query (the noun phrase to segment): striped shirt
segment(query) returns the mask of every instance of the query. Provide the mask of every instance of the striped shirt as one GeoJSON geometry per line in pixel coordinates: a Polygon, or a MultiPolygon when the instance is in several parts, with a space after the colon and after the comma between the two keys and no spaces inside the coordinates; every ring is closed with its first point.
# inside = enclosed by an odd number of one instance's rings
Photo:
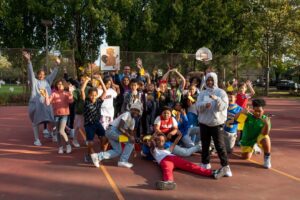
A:
{"type": "Polygon", "coordinates": [[[99,98],[98,98],[95,103],[93,103],[88,99],[85,100],[84,107],[84,114],[83,112],[84,118],[84,125],[88,125],[98,123],[100,121],[101,113],[101,106],[103,102],[103,100],[99,98]]]}

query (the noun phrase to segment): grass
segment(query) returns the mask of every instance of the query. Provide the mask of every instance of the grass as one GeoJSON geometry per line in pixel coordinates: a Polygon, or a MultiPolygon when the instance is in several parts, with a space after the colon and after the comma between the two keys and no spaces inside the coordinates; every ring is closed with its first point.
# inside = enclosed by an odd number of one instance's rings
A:
{"type": "Polygon", "coordinates": [[[23,93],[25,89],[25,87],[21,85],[1,85],[0,92],[0,96],[8,95],[13,94],[23,94],[23,93]],[[14,88],[14,91],[13,92],[9,90],[11,89],[9,88],[14,88]]]}

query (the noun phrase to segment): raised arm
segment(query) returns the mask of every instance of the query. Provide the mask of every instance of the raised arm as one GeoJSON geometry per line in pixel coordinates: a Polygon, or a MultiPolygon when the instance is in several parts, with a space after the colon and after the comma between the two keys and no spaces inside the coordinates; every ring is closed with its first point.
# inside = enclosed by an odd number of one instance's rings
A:
{"type": "Polygon", "coordinates": [[[251,81],[247,80],[246,83],[247,87],[249,88],[251,97],[255,95],[255,92],[252,86],[252,85],[251,81]]]}
{"type": "Polygon", "coordinates": [[[59,66],[61,62],[59,58],[56,58],[56,62],[55,60],[56,65],[54,69],[46,78],[47,82],[48,80],[49,85],[52,85],[52,83],[54,80],[58,72],[58,66],[59,66]]]}
{"type": "Polygon", "coordinates": [[[162,80],[164,80],[168,81],[168,77],[171,71],[172,70],[169,70],[163,75],[162,80]]]}
{"type": "Polygon", "coordinates": [[[29,80],[31,84],[32,84],[35,79],[35,77],[31,61],[31,57],[30,53],[29,53],[25,51],[23,51],[23,55],[27,62],[28,66],[28,72],[27,70],[29,80]]]}
{"type": "Polygon", "coordinates": [[[183,75],[179,72],[178,71],[177,69],[172,70],[179,76],[182,81],[182,83],[181,88],[182,86],[181,90],[183,91],[185,87],[186,83],[186,80],[183,75]]]}
{"type": "Polygon", "coordinates": [[[86,98],[85,90],[88,83],[91,79],[89,78],[91,77],[87,77],[86,76],[85,81],[81,87],[81,97],[84,102],[86,98]]]}
{"type": "Polygon", "coordinates": [[[94,75],[94,79],[95,77],[98,81],[99,79],[100,84],[102,87],[103,92],[101,96],[99,98],[103,100],[105,99],[107,90],[105,85],[101,77],[101,75],[94,75]]]}

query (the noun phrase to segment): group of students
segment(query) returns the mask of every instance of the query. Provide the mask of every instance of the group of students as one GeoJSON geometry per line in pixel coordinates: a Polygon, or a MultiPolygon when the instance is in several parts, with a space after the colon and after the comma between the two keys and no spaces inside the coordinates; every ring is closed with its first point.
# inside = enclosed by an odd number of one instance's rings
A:
{"type": "MultiPolygon", "coordinates": [[[[91,162],[98,168],[102,160],[119,157],[118,166],[130,168],[134,165],[128,161],[136,146],[141,146],[141,158],[156,161],[163,171],[163,178],[155,184],[157,189],[166,190],[174,189],[176,185],[173,176],[173,170],[176,168],[216,179],[232,176],[227,154],[231,153],[236,143],[241,145],[242,158],[249,159],[258,147],[264,150],[264,168],[271,168],[270,120],[264,113],[265,100],[261,99],[253,99],[251,110],[248,106],[248,100],[255,94],[250,81],[238,85],[237,89],[232,88],[226,90],[219,88],[217,74],[208,68],[204,77],[194,77],[187,79],[175,69],[169,69],[165,75],[159,75],[154,70],[151,75],[146,72],[142,65],[141,59],[137,59],[138,74],[131,74],[129,65],[124,67],[123,73],[110,72],[103,74],[95,74],[90,77],[82,74],[79,83],[65,74],[64,79],[59,79],[53,84],[58,71],[57,67],[46,77],[44,70],[38,70],[36,77],[33,71],[30,54],[23,51],[24,58],[28,61],[29,81],[31,85],[31,95],[29,103],[29,115],[32,122],[34,137],[34,145],[42,145],[39,139],[39,124],[47,123],[51,134],[44,136],[51,137],[58,145],[58,154],[72,153],[71,141],[74,147],[80,147],[78,140],[80,134],[85,136],[87,151],[84,161],[91,162]],[[220,160],[221,168],[216,170],[211,170],[210,159],[212,150],[216,151],[220,160]],[[201,152],[201,164],[197,165],[182,158],[190,156],[197,152],[201,152]],[[100,152],[94,152],[94,139],[96,133],[100,141],[100,152]],[[237,140],[239,131],[240,135],[239,143],[237,140]],[[245,92],[250,89],[250,95],[245,92]],[[69,135],[65,132],[69,129],[69,135]],[[66,148],[62,147],[65,142],[66,148]]],[[[56,59],[56,64],[60,65],[60,60],[56,59]]]]}

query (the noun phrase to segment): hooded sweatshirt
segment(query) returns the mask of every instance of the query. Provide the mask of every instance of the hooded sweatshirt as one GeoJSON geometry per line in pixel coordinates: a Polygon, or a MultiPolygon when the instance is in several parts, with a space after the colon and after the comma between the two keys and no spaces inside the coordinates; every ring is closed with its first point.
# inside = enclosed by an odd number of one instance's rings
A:
{"type": "Polygon", "coordinates": [[[225,122],[227,118],[228,98],[228,97],[225,91],[219,88],[218,87],[217,73],[211,72],[206,75],[205,80],[206,80],[210,77],[212,77],[214,81],[214,83],[213,88],[209,88],[206,84],[206,82],[205,81],[205,86],[206,90],[201,91],[199,95],[198,96],[196,104],[198,112],[198,119],[199,123],[204,124],[211,127],[221,125],[225,122]],[[212,94],[213,94],[217,96],[217,98],[218,99],[214,100],[208,96],[212,94]],[[210,108],[206,108],[206,103],[211,103],[211,107],[210,108]]]}

